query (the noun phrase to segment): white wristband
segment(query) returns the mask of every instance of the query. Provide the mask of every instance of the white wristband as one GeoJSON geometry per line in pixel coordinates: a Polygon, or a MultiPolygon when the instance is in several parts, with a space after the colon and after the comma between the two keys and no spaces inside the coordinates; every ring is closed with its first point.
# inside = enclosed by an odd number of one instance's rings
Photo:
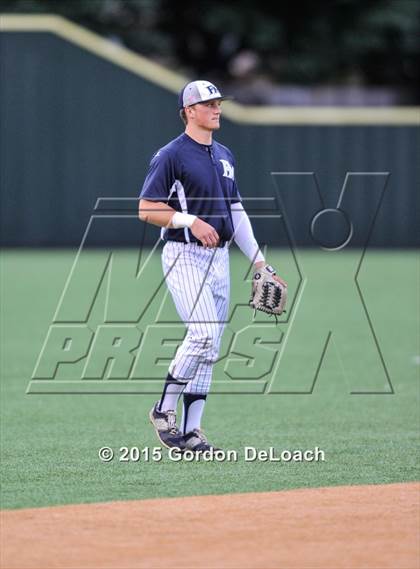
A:
{"type": "Polygon", "coordinates": [[[187,227],[190,228],[194,222],[197,217],[197,216],[189,214],[178,212],[176,212],[173,216],[171,220],[171,223],[174,228],[183,228],[187,227]]]}

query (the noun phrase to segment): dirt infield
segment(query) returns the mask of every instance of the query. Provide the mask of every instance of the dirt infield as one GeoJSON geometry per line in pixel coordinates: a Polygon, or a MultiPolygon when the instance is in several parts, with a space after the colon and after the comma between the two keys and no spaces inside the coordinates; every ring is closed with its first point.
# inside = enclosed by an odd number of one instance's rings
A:
{"type": "Polygon", "coordinates": [[[420,561],[419,520],[420,482],[379,486],[358,486],[295,490],[282,492],[177,498],[5,511],[1,513],[2,569],[25,568],[125,568],[273,568],[418,569],[420,561]]]}

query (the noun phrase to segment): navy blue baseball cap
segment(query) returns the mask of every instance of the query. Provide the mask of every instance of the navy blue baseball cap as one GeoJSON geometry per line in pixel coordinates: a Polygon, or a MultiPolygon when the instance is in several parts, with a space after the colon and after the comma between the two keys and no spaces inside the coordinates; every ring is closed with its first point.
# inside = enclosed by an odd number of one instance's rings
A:
{"type": "Polygon", "coordinates": [[[179,109],[199,103],[206,102],[215,99],[225,100],[226,99],[231,99],[234,97],[222,95],[218,88],[213,84],[205,80],[197,80],[186,84],[179,94],[179,109]]]}

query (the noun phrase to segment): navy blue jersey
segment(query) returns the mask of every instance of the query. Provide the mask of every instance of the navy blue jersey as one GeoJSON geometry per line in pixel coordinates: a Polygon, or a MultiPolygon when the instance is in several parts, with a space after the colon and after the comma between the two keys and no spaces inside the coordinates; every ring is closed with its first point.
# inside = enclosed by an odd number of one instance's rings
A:
{"type": "MultiPolygon", "coordinates": [[[[153,157],[140,196],[147,200],[164,202],[177,211],[197,216],[214,227],[219,235],[221,241],[229,241],[233,234],[233,228],[230,204],[241,201],[234,175],[234,159],[230,149],[215,141],[210,145],[200,144],[184,133],[158,151],[153,157]]],[[[188,228],[179,229],[163,228],[161,233],[162,239],[189,242],[197,241],[188,228]]]]}

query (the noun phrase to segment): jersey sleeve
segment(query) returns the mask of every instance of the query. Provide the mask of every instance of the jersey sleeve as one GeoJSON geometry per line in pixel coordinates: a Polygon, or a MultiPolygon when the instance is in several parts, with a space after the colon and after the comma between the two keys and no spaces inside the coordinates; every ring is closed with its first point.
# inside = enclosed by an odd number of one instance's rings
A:
{"type": "Polygon", "coordinates": [[[175,182],[175,167],[173,157],[171,153],[164,151],[158,151],[153,157],[150,163],[149,169],[142,188],[139,198],[157,201],[166,201],[169,196],[171,188],[175,182]]]}
{"type": "Polygon", "coordinates": [[[242,198],[239,192],[239,190],[235,179],[232,185],[232,189],[230,201],[231,204],[236,203],[238,203],[242,201],[242,198]]]}
{"type": "MultiPolygon", "coordinates": [[[[234,178],[231,190],[230,202],[231,204],[236,203],[242,202],[242,198],[240,194],[236,180],[236,175],[234,175],[234,178]]],[[[232,163],[234,167],[234,171],[235,169],[235,160],[233,155],[231,153],[232,159],[232,163]]]]}

